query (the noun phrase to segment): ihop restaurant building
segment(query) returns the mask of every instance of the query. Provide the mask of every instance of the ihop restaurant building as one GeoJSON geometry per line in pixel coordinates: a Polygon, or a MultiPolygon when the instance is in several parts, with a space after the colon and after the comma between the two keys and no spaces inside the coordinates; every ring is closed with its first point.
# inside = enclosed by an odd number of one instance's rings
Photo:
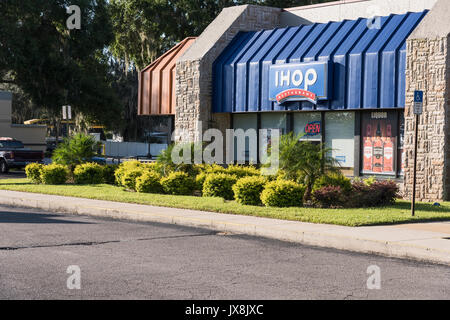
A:
{"type": "Polygon", "coordinates": [[[450,62],[449,47],[450,19],[446,16],[450,10],[450,0],[347,0],[303,7],[284,9],[254,6],[249,5],[226,8],[196,40],[177,58],[174,70],[174,107],[172,113],[174,128],[188,130],[191,136],[177,139],[194,139],[198,121],[202,123],[202,129],[217,128],[225,132],[227,128],[281,129],[283,133],[305,133],[303,139],[316,143],[325,143],[348,176],[374,176],[396,179],[407,198],[412,192],[412,181],[414,138],[413,94],[415,90],[424,90],[424,110],[419,121],[417,188],[418,197],[424,201],[450,200],[450,153],[449,146],[450,62]]]}

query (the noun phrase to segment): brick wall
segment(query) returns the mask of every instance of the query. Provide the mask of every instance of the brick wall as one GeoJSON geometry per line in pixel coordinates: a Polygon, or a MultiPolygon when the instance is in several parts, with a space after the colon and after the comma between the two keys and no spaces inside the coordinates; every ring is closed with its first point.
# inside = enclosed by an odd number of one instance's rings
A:
{"type": "Polygon", "coordinates": [[[449,37],[440,37],[442,38],[408,39],[407,44],[406,97],[405,120],[405,171],[404,192],[406,197],[411,197],[412,191],[414,152],[414,129],[415,117],[413,113],[414,90],[424,90],[424,106],[423,113],[419,118],[417,170],[417,187],[416,191],[417,199],[421,201],[434,201],[448,199],[450,189],[448,156],[449,152],[449,131],[447,125],[450,121],[448,112],[449,98],[449,67],[450,61],[448,52],[449,44],[449,37]]]}

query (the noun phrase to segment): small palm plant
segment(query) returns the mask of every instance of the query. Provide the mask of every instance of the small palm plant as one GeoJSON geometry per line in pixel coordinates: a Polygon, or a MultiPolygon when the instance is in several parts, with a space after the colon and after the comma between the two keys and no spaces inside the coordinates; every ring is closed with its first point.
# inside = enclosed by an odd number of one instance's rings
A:
{"type": "Polygon", "coordinates": [[[312,191],[315,181],[326,173],[333,172],[339,172],[339,164],[331,155],[331,148],[326,148],[324,144],[314,144],[308,141],[300,141],[304,134],[297,134],[289,133],[280,137],[279,152],[279,161],[280,169],[283,170],[287,179],[296,181],[303,184],[306,188],[303,198],[303,202],[305,203],[311,200],[312,191]]]}
{"type": "Polygon", "coordinates": [[[53,162],[59,164],[68,165],[72,172],[76,165],[91,161],[92,157],[95,156],[100,145],[92,136],[80,133],[78,133],[69,138],[66,138],[54,151],[52,158],[53,162]]]}

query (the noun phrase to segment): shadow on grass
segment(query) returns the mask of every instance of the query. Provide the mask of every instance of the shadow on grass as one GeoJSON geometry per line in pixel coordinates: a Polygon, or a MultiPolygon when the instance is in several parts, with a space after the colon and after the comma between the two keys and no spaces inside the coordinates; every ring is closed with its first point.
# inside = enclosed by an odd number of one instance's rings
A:
{"type": "MultiPolygon", "coordinates": [[[[445,206],[433,206],[433,204],[423,203],[416,203],[415,208],[417,212],[423,211],[428,212],[436,212],[449,213],[450,215],[450,208],[445,206]]],[[[396,209],[405,210],[411,210],[411,203],[407,202],[399,202],[389,207],[391,207],[396,209]]]]}

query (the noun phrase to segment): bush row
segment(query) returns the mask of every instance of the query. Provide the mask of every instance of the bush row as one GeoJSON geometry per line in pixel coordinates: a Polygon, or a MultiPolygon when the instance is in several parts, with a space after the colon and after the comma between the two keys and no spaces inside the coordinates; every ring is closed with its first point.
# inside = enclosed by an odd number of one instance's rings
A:
{"type": "MultiPolygon", "coordinates": [[[[220,197],[226,200],[235,200],[242,205],[263,205],[273,207],[292,207],[301,206],[305,189],[303,185],[286,179],[281,175],[273,178],[262,176],[257,168],[233,165],[226,168],[216,165],[196,165],[190,174],[180,171],[173,171],[165,175],[158,163],[144,164],[137,161],[130,161],[118,165],[108,165],[104,166],[93,163],[87,163],[76,166],[72,173],[63,165],[53,164],[49,165],[31,164],[26,167],[26,173],[29,179],[35,183],[52,184],[64,184],[70,179],[77,184],[98,184],[102,183],[115,184],[125,189],[142,193],[164,193],[174,195],[193,195],[195,190],[200,191],[204,197],[220,197]]],[[[386,206],[393,203],[397,197],[398,191],[397,185],[392,181],[377,181],[372,178],[362,181],[358,180],[353,181],[340,174],[335,173],[323,176],[316,181],[313,188],[312,197],[314,206],[325,208],[386,206]]]]}
{"type": "Polygon", "coordinates": [[[35,163],[33,163],[26,166],[25,171],[27,176],[33,183],[40,184],[60,185],[65,183],[71,179],[77,184],[99,184],[103,183],[110,184],[114,184],[115,179],[113,174],[118,167],[117,165],[100,165],[96,163],[86,163],[76,166],[73,172],[69,170],[68,166],[57,164],[44,165],[35,163]]]}

